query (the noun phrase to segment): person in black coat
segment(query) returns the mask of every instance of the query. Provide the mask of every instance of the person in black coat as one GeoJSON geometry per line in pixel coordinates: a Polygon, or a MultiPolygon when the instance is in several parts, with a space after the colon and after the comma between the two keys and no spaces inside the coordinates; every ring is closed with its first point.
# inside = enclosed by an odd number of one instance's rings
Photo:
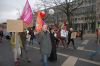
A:
{"type": "Polygon", "coordinates": [[[83,39],[83,30],[80,30],[80,35],[82,41],[83,39]]]}
{"type": "Polygon", "coordinates": [[[1,29],[0,34],[0,42],[2,42],[3,35],[3,31],[1,29]]]}
{"type": "Polygon", "coordinates": [[[67,49],[69,45],[71,41],[72,41],[72,43],[75,50],[76,48],[74,43],[74,39],[71,38],[71,35],[73,31],[73,27],[72,29],[71,27],[68,33],[68,38],[67,49]]]}
{"type": "Polygon", "coordinates": [[[53,61],[57,61],[57,52],[56,48],[57,44],[56,45],[56,40],[57,38],[53,35],[55,34],[53,29],[50,29],[50,35],[52,47],[51,53],[48,59],[48,60],[52,62],[53,61]]]}

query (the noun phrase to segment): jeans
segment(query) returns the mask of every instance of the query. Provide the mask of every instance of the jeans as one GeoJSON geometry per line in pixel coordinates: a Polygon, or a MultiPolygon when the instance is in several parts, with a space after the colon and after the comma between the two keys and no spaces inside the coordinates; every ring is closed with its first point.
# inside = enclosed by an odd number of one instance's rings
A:
{"type": "Polygon", "coordinates": [[[43,56],[42,54],[42,58],[43,66],[48,66],[48,55],[44,54],[43,56]]]}

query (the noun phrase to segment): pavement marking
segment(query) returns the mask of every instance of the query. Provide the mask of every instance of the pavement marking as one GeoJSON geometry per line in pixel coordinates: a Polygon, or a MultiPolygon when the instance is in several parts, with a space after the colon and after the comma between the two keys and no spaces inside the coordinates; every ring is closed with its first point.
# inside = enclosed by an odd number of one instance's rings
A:
{"type": "Polygon", "coordinates": [[[39,50],[41,49],[37,47],[29,46],[35,49],[39,50]]]}
{"type": "MultiPolygon", "coordinates": [[[[87,45],[89,41],[90,40],[84,40],[82,43],[82,45],[87,45]]],[[[86,46],[81,46],[83,47],[79,47],[76,49],[81,50],[85,50],[84,47],[86,46]]]]}
{"type": "Polygon", "coordinates": [[[65,65],[71,66],[75,66],[76,63],[78,59],[77,57],[69,56],[69,58],[60,66],[67,66],[65,65]]]}
{"type": "Polygon", "coordinates": [[[59,53],[57,53],[57,55],[65,57],[69,57],[70,56],[65,54],[59,53]]]}
{"type": "Polygon", "coordinates": [[[93,50],[87,50],[83,48],[85,47],[78,47],[77,49],[82,51],[91,52],[97,52],[93,50]]]}
{"type": "Polygon", "coordinates": [[[76,49],[80,50],[84,50],[84,47],[79,47],[76,49]]]}
{"type": "Polygon", "coordinates": [[[90,40],[84,40],[82,43],[82,45],[87,45],[89,41],[90,40]]]}
{"type": "Polygon", "coordinates": [[[81,58],[79,58],[79,60],[90,63],[98,65],[100,65],[100,62],[93,61],[81,58]]]}
{"type": "MultiPolygon", "coordinates": [[[[100,62],[92,61],[93,60],[83,59],[83,58],[79,58],[79,60],[84,61],[84,62],[92,63],[92,64],[100,65],[100,62]]],[[[57,53],[57,55],[59,55],[64,57],[75,57],[76,58],[75,56],[70,56],[71,55],[63,54],[63,53],[57,53]]],[[[40,48],[31,46],[33,48],[37,50],[39,50],[40,48]]],[[[78,58],[78,57],[77,58],[78,58]]],[[[72,62],[72,61],[71,61],[72,62]]]]}

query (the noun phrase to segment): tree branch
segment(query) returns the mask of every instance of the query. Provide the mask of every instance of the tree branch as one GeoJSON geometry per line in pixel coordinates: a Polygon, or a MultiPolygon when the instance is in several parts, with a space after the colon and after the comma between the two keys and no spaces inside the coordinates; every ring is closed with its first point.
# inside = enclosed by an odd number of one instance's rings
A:
{"type": "Polygon", "coordinates": [[[66,3],[62,3],[59,1],[57,2],[54,0],[55,5],[60,7],[57,8],[64,8],[62,9],[67,10],[67,4],[66,3]],[[58,3],[58,4],[57,5],[57,3],[58,3]]]}
{"type": "Polygon", "coordinates": [[[80,4],[79,2],[77,6],[70,10],[70,12],[71,12],[75,11],[78,7],[82,5],[83,1],[84,0],[81,0],[80,4]]]}

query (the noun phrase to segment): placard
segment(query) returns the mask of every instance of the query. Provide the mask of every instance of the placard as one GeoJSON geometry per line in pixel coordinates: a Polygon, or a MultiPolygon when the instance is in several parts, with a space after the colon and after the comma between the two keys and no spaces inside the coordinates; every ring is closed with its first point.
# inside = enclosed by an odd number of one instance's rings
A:
{"type": "Polygon", "coordinates": [[[76,34],[76,32],[72,32],[71,35],[71,39],[75,39],[76,37],[77,32],[76,34]]]}
{"type": "Polygon", "coordinates": [[[7,20],[7,32],[23,32],[24,30],[23,26],[24,28],[23,24],[23,21],[21,20],[7,20]]]}

